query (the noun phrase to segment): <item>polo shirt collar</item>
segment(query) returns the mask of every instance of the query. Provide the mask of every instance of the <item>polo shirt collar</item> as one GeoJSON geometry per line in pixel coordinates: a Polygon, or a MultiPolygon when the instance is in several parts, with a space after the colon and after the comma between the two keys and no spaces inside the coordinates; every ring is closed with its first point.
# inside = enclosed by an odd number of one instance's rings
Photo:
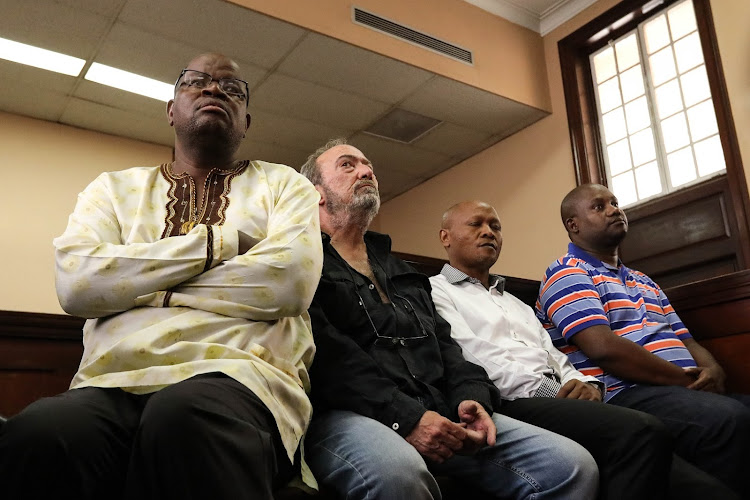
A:
{"type": "Polygon", "coordinates": [[[568,246],[568,253],[578,258],[587,262],[593,266],[599,268],[604,268],[620,276],[624,283],[630,271],[622,262],[618,256],[618,266],[615,268],[603,262],[571,242],[568,246]]]}
{"type": "MultiPolygon", "coordinates": [[[[484,285],[477,279],[469,276],[462,271],[459,270],[449,264],[445,264],[439,273],[443,275],[450,284],[456,284],[465,281],[475,284],[484,285]]],[[[490,274],[490,288],[491,290],[494,286],[500,294],[504,294],[505,278],[501,276],[493,274],[490,274]]]]}

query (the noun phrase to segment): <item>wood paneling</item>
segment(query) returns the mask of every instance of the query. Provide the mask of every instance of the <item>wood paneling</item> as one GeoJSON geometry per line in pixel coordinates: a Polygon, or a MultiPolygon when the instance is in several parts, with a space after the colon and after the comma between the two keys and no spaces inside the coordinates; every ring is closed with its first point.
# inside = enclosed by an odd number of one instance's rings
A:
{"type": "Polygon", "coordinates": [[[663,287],[670,287],[736,271],[741,268],[737,252],[737,221],[727,213],[731,208],[730,194],[726,176],[720,176],[675,194],[667,201],[649,203],[626,211],[629,221],[629,233],[620,248],[621,259],[631,267],[646,273],[663,287]]]}
{"type": "Polygon", "coordinates": [[[728,378],[727,389],[732,392],[750,393],[750,270],[745,270],[664,290],[673,306],[693,336],[710,351],[726,371],[728,378]]]}
{"type": "Polygon", "coordinates": [[[60,393],[68,389],[71,380],[76,371],[83,352],[82,333],[84,319],[61,315],[0,311],[0,415],[11,416],[17,413],[27,405],[39,398],[60,393]]]}

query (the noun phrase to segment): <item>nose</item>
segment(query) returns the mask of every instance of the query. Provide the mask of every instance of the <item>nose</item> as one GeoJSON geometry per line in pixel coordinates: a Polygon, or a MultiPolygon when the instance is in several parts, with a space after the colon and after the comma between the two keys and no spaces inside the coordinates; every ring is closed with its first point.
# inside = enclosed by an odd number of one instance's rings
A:
{"type": "Polygon", "coordinates": [[[481,236],[490,238],[495,239],[496,237],[494,232],[490,224],[484,223],[486,224],[482,224],[481,229],[482,229],[481,236]]]}
{"type": "Polygon", "coordinates": [[[207,85],[200,90],[203,95],[221,95],[226,97],[227,95],[219,86],[218,80],[213,80],[207,85]]]}
{"type": "Polygon", "coordinates": [[[369,164],[359,162],[357,166],[357,177],[363,179],[373,179],[374,175],[372,168],[369,164]]]}
{"type": "Polygon", "coordinates": [[[610,204],[608,205],[609,209],[609,214],[607,215],[612,216],[618,215],[621,213],[621,209],[617,206],[610,204]]]}

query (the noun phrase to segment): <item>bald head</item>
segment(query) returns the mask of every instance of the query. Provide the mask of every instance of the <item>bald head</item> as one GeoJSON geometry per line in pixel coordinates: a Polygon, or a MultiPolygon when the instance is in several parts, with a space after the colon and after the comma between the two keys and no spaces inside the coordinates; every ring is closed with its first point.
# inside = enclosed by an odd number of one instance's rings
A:
{"type": "Polygon", "coordinates": [[[488,279],[489,268],[497,261],[502,245],[502,237],[500,220],[494,208],[487,203],[481,201],[473,200],[458,203],[450,207],[443,215],[440,233],[440,239],[447,253],[451,265],[467,274],[484,282],[488,279]]]}
{"type": "Polygon", "coordinates": [[[609,191],[604,185],[591,183],[589,184],[583,184],[578,186],[569,192],[564,198],[561,203],[560,212],[562,221],[565,226],[567,220],[577,215],[578,207],[581,201],[588,200],[593,192],[601,190],[609,191]]]}
{"type": "Polygon", "coordinates": [[[448,208],[443,214],[441,224],[441,229],[449,229],[455,223],[457,218],[464,215],[468,212],[472,212],[476,209],[489,209],[496,213],[493,207],[487,203],[477,200],[470,200],[457,203],[448,208]]]}

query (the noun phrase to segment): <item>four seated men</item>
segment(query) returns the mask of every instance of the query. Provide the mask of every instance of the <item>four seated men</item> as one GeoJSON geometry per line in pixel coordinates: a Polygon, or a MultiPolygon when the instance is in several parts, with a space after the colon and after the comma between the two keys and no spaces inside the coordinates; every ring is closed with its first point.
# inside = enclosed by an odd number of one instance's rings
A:
{"type": "Polygon", "coordinates": [[[536,318],[531,308],[503,289],[504,279],[489,272],[498,259],[503,241],[499,217],[492,206],[478,201],[468,201],[453,205],[443,216],[440,239],[450,259],[439,275],[430,278],[433,298],[437,311],[451,326],[451,335],[461,347],[465,357],[483,367],[499,390],[504,400],[500,413],[563,435],[583,445],[596,460],[600,471],[601,493],[604,498],[661,499],[666,498],[668,482],[672,478],[671,495],[678,499],[733,498],[733,494],[717,480],[679,459],[674,460],[674,474],[670,474],[672,459],[672,441],[664,425],[651,415],[601,403],[603,384],[594,377],[577,371],[565,355],[554,347],[548,334],[536,318]]]}
{"type": "Polygon", "coordinates": [[[750,497],[750,482],[746,479],[750,468],[750,396],[724,394],[725,373],[713,357],[691,337],[662,290],[646,275],[627,267],[619,260],[618,248],[628,231],[628,222],[615,197],[606,187],[596,184],[585,184],[573,189],[561,203],[561,217],[571,241],[567,254],[551,264],[544,275],[537,306],[537,315],[556,345],[582,373],[595,376],[608,386],[604,400],[610,404],[634,409],[651,414],[662,420],[675,440],[676,453],[724,482],[746,498],[750,497]]]}

